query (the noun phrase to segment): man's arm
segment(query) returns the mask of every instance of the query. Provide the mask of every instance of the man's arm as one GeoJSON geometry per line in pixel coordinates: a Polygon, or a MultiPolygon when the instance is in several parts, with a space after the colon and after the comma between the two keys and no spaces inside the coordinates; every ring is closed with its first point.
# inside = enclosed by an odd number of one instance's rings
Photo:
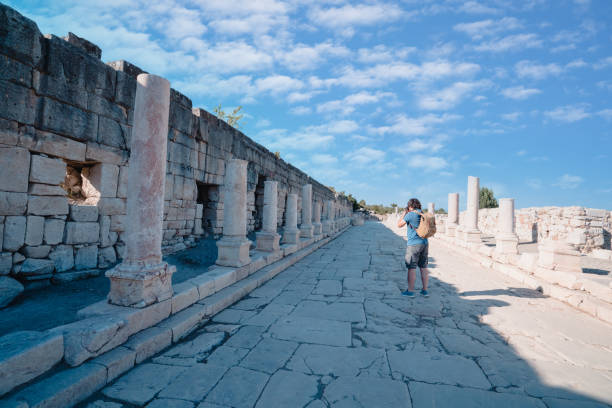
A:
{"type": "Polygon", "coordinates": [[[400,228],[404,227],[406,225],[406,221],[404,219],[406,215],[408,212],[408,210],[405,210],[402,216],[398,222],[397,227],[400,228]]]}

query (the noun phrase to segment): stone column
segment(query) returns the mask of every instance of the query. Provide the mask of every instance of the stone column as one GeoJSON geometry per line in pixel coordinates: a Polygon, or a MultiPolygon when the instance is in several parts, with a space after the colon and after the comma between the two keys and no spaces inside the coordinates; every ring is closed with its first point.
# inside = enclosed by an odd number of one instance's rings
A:
{"type": "Polygon", "coordinates": [[[300,226],[301,236],[307,238],[312,238],[313,236],[314,228],[312,224],[312,184],[307,184],[302,187],[302,222],[300,226]]]}
{"type": "Polygon", "coordinates": [[[498,219],[498,230],[496,236],[496,246],[495,250],[497,253],[512,254],[518,254],[518,237],[515,231],[514,199],[510,198],[502,198],[499,200],[498,219]]]}
{"type": "Polygon", "coordinates": [[[431,202],[429,203],[428,204],[428,212],[434,214],[435,214],[435,203],[431,202]]]}
{"type": "Polygon", "coordinates": [[[446,225],[446,235],[450,237],[455,237],[458,225],[459,215],[459,193],[448,193],[448,215],[446,225]]]}
{"type": "Polygon", "coordinates": [[[467,208],[465,228],[463,232],[464,234],[464,240],[467,242],[481,242],[481,233],[478,227],[479,196],[479,177],[468,176],[467,208]]]}
{"type": "Polygon", "coordinates": [[[248,161],[236,159],[231,159],[227,164],[225,174],[225,179],[222,188],[224,195],[223,237],[217,243],[218,250],[217,265],[235,267],[240,267],[250,263],[249,251],[250,247],[250,241],[246,239],[247,227],[247,169],[248,161]]]}
{"type": "Polygon", "coordinates": [[[265,181],[264,186],[263,228],[262,226],[262,231],[256,233],[256,246],[258,250],[273,252],[280,249],[279,244],[280,236],[277,232],[277,208],[278,202],[277,187],[278,183],[275,181],[265,181]]]}
{"type": "Polygon", "coordinates": [[[314,212],[313,219],[314,235],[320,235],[322,234],[321,213],[321,202],[317,201],[314,201],[314,212]]]}
{"type": "Polygon", "coordinates": [[[285,222],[285,226],[283,231],[282,244],[299,244],[300,231],[297,227],[297,204],[298,198],[297,194],[288,194],[286,199],[285,222]]]}
{"type": "Polygon", "coordinates": [[[120,306],[143,307],[170,298],[173,294],[171,277],[177,268],[162,261],[161,251],[168,130],[170,95],[170,83],[165,79],[154,75],[140,74],[137,79],[130,159],[128,173],[127,220],[125,235],[126,250],[123,262],[105,274],[110,280],[109,302],[120,306]]]}
{"type": "Polygon", "coordinates": [[[323,221],[322,230],[323,234],[328,235],[332,233],[333,225],[333,202],[332,200],[328,200],[327,202],[326,200],[326,206],[325,210],[326,216],[324,223],[323,221]]]}

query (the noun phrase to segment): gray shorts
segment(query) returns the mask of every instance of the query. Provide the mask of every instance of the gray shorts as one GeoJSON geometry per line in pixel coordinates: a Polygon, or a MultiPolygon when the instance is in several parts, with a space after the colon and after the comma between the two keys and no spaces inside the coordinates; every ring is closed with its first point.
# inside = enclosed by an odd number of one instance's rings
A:
{"type": "Polygon", "coordinates": [[[405,256],[405,262],[408,269],[416,269],[417,265],[420,268],[426,268],[428,264],[428,244],[421,244],[415,245],[407,246],[405,256]]]}

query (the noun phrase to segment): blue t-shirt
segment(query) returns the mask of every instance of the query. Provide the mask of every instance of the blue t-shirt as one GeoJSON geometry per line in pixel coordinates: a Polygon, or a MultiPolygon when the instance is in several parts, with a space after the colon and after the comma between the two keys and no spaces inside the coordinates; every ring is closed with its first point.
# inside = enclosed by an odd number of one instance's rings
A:
{"type": "Polygon", "coordinates": [[[420,224],[421,216],[415,212],[408,212],[404,218],[405,223],[406,221],[407,235],[407,246],[419,245],[424,244],[428,244],[428,240],[420,237],[417,233],[416,230],[420,224]]]}

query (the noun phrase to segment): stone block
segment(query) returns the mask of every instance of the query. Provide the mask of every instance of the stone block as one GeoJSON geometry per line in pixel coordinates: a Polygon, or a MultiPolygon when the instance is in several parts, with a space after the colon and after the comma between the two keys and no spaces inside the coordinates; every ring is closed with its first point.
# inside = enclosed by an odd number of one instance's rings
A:
{"type": "Polygon", "coordinates": [[[73,204],[69,206],[70,210],[70,218],[72,221],[83,222],[94,222],[98,221],[98,207],[94,205],[83,205],[73,204]]]}
{"type": "Polygon", "coordinates": [[[13,255],[12,259],[13,259],[12,263],[15,264],[21,263],[22,262],[26,259],[25,256],[24,256],[18,252],[14,252],[13,255]]]}
{"type": "Polygon", "coordinates": [[[31,380],[46,372],[61,360],[64,352],[63,337],[55,333],[28,331],[19,331],[0,337],[0,397],[15,387],[31,380]]]}
{"type": "Polygon", "coordinates": [[[29,180],[32,182],[54,185],[58,185],[63,182],[66,175],[66,164],[63,160],[49,158],[39,155],[33,155],[31,158],[31,164],[29,180]]]}
{"type": "Polygon", "coordinates": [[[68,244],[78,244],[93,243],[98,242],[99,238],[99,224],[96,222],[66,222],[66,238],[65,242],[68,244]]]}
{"type": "Polygon", "coordinates": [[[37,246],[42,244],[43,240],[44,228],[44,224],[45,220],[44,217],[36,216],[27,216],[25,242],[25,244],[31,246],[37,246]]]}
{"type": "Polygon", "coordinates": [[[82,109],[87,109],[87,93],[76,83],[68,82],[60,80],[56,77],[34,69],[33,74],[32,83],[37,95],[42,96],[49,97],[59,101],[74,105],[82,109]]]}
{"type": "Polygon", "coordinates": [[[121,232],[125,231],[126,219],[127,215],[113,215],[109,218],[111,219],[110,230],[110,231],[121,232]]]}
{"type": "Polygon", "coordinates": [[[5,215],[20,215],[25,214],[27,208],[28,202],[28,197],[27,193],[22,193],[8,192],[0,191],[0,214],[5,215]]]}
{"type": "MultiPolygon", "coordinates": [[[[0,309],[1,309],[7,306],[16,298],[23,292],[24,288],[22,284],[16,280],[7,276],[0,276],[0,309]]],[[[0,395],[2,395],[2,374],[0,369],[0,395]]],[[[2,354],[0,351],[0,368],[2,368],[2,354]]],[[[0,342],[1,345],[1,339],[0,342]]]]}
{"type": "Polygon", "coordinates": [[[23,86],[28,88],[32,88],[32,68],[0,53],[0,80],[6,80],[23,86]]]}
{"type": "Polygon", "coordinates": [[[196,285],[190,282],[183,282],[179,284],[173,285],[174,293],[172,300],[172,315],[190,306],[200,300],[198,288],[196,285]]]}
{"type": "Polygon", "coordinates": [[[568,243],[573,245],[578,246],[586,244],[587,239],[586,234],[586,230],[581,229],[579,230],[575,230],[568,233],[567,241],[568,243]]]}
{"type": "Polygon", "coordinates": [[[68,202],[65,197],[43,196],[29,196],[27,213],[30,215],[39,215],[43,216],[56,215],[64,215],[68,214],[68,202]]]}
{"type": "Polygon", "coordinates": [[[118,71],[117,74],[116,86],[115,101],[123,106],[130,108],[133,108],[134,106],[136,87],[136,76],[131,76],[123,71],[118,71]]]}
{"type": "Polygon", "coordinates": [[[206,306],[199,304],[195,304],[175,314],[169,318],[158,324],[158,327],[164,328],[172,330],[172,341],[176,342],[189,334],[199,327],[205,319],[206,311],[206,306]]]}
{"type": "Polygon", "coordinates": [[[119,198],[113,198],[103,197],[98,201],[99,213],[101,215],[122,215],[126,214],[126,200],[119,198]]]}
{"type": "Polygon", "coordinates": [[[106,247],[111,246],[115,244],[118,236],[117,232],[110,230],[111,226],[111,216],[102,216],[99,223],[100,225],[100,247],[106,247]]]}
{"type": "Polygon", "coordinates": [[[30,183],[28,191],[29,195],[48,196],[66,196],[67,194],[65,190],[59,186],[56,186],[45,184],[30,183]]]}
{"type": "Polygon", "coordinates": [[[117,187],[117,197],[122,198],[127,198],[128,180],[129,167],[127,166],[121,166],[119,171],[119,175],[117,187]]]}
{"type": "Polygon", "coordinates": [[[131,350],[135,353],[135,363],[138,364],[161,351],[162,350],[172,344],[172,330],[168,328],[152,327],[132,336],[123,346],[131,350]]]}
{"type": "Polygon", "coordinates": [[[36,109],[39,99],[32,90],[23,86],[4,80],[0,80],[0,117],[10,120],[13,120],[26,125],[34,125],[36,114],[36,109]]]}
{"type": "Polygon", "coordinates": [[[42,36],[35,22],[23,16],[15,10],[5,5],[0,5],[0,21],[2,21],[3,30],[3,34],[0,38],[0,53],[22,62],[30,66],[36,66],[39,62],[41,58],[42,50],[41,46],[42,36]]]}
{"type": "Polygon", "coordinates": [[[40,259],[45,258],[48,256],[51,249],[51,246],[47,245],[41,245],[39,246],[27,246],[22,249],[22,250],[26,257],[40,259]]]}
{"type": "Polygon", "coordinates": [[[86,144],[49,132],[47,132],[36,129],[35,132],[35,137],[32,143],[28,148],[31,151],[53,155],[67,159],[81,162],[85,161],[86,144]]]}
{"type": "Polygon", "coordinates": [[[111,146],[102,145],[94,142],[87,142],[86,154],[85,155],[86,160],[90,160],[103,163],[108,163],[118,165],[123,165],[127,163],[128,158],[128,154],[126,150],[119,149],[111,146]]]}
{"type": "Polygon", "coordinates": [[[73,250],[72,246],[64,245],[59,245],[54,248],[49,255],[49,258],[54,262],[55,268],[57,272],[64,272],[69,270],[74,267],[74,257],[73,250]]]}
{"type": "Polygon", "coordinates": [[[117,260],[115,250],[113,246],[108,246],[110,247],[100,248],[98,252],[98,268],[108,268],[116,264],[117,260]]]}
{"type": "Polygon", "coordinates": [[[30,154],[28,150],[18,147],[0,146],[0,169],[3,169],[0,173],[0,190],[10,192],[19,192],[23,193],[28,191],[28,177],[30,165],[30,154]]]}
{"type": "Polygon", "coordinates": [[[92,113],[47,97],[42,97],[42,106],[40,118],[38,125],[39,129],[55,132],[82,141],[97,141],[98,117],[96,114],[92,113]]]}
{"type": "Polygon", "coordinates": [[[116,197],[117,193],[117,187],[119,172],[119,168],[117,165],[104,163],[100,163],[93,166],[82,171],[83,187],[82,186],[85,197],[116,197]]]}
{"type": "Polygon", "coordinates": [[[8,251],[16,251],[24,245],[26,228],[26,216],[7,216],[4,223],[3,248],[8,251]]]}
{"type": "Polygon", "coordinates": [[[8,275],[10,272],[13,264],[12,259],[12,253],[8,252],[3,252],[5,253],[0,253],[0,276],[4,275],[8,275]]]}
{"type": "Polygon", "coordinates": [[[20,275],[25,277],[32,276],[41,276],[47,275],[53,273],[55,266],[54,262],[50,260],[45,259],[41,259],[27,258],[21,266],[20,275]]]}
{"type": "MultiPolygon", "coordinates": [[[[103,365],[107,370],[107,383],[112,381],[133,367],[134,367],[136,354],[133,350],[120,346],[94,359],[91,363],[103,365]]],[[[119,405],[118,408],[122,408],[119,405]]],[[[106,408],[112,408],[111,406],[106,408]]]]}
{"type": "Polygon", "coordinates": [[[44,233],[44,240],[45,244],[51,245],[55,245],[61,243],[63,239],[64,233],[65,221],[61,219],[45,218],[44,233]]]}
{"type": "Polygon", "coordinates": [[[94,245],[88,245],[90,246],[85,246],[76,250],[75,263],[75,269],[79,270],[86,269],[96,268],[98,261],[98,246],[94,245]]]}
{"type": "Polygon", "coordinates": [[[58,284],[80,280],[87,279],[94,277],[100,276],[102,270],[96,269],[87,269],[83,270],[59,273],[54,274],[51,279],[51,283],[58,284]]]}

